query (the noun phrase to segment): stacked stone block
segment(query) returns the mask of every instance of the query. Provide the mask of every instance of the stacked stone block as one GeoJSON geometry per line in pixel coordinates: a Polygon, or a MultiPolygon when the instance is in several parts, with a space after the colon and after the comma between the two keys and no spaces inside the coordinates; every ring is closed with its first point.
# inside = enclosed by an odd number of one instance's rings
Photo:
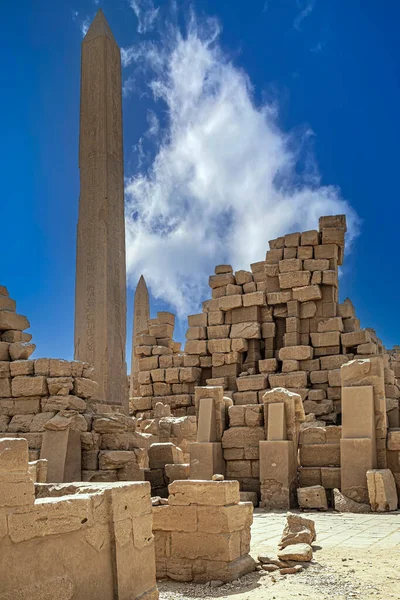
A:
{"type": "Polygon", "coordinates": [[[311,426],[301,429],[299,438],[300,446],[300,451],[299,458],[301,466],[298,469],[298,480],[300,488],[319,485],[324,487],[329,496],[332,489],[340,488],[340,447],[341,427],[336,426],[316,427],[311,426]]]}
{"type": "Polygon", "coordinates": [[[180,353],[180,344],[173,341],[174,315],[167,312],[159,312],[156,319],[149,319],[149,333],[137,336],[137,345],[135,350],[139,358],[139,368],[138,379],[140,396],[131,399],[133,412],[142,414],[146,418],[153,418],[156,404],[160,402],[170,406],[175,416],[184,416],[188,414],[194,414],[194,386],[200,382],[202,372],[200,366],[200,356],[180,353]]]}
{"type": "Polygon", "coordinates": [[[229,479],[234,479],[239,481],[241,490],[246,492],[257,492],[258,495],[260,490],[259,467],[259,442],[265,439],[263,406],[259,404],[251,404],[247,405],[233,405],[228,408],[229,422],[229,428],[225,430],[222,438],[223,456],[226,463],[226,477],[229,479]]]}
{"type": "Polygon", "coordinates": [[[223,446],[222,442],[228,419],[227,412],[232,404],[232,399],[223,397],[223,388],[220,386],[208,386],[204,387],[196,387],[195,394],[195,404],[197,419],[197,442],[190,445],[190,479],[211,479],[215,475],[225,476],[226,469],[225,462],[223,455],[223,446]]]}
{"type": "Polygon", "coordinates": [[[30,327],[28,319],[24,316],[16,313],[16,302],[10,297],[6,287],[0,285],[0,362],[6,362],[24,359],[28,359],[35,350],[35,344],[31,343],[32,335],[24,331],[30,327]]]}
{"type": "Polygon", "coordinates": [[[235,481],[194,481],[176,481],[169,486],[168,505],[153,506],[153,530],[155,537],[157,578],[167,577],[180,581],[205,582],[215,580],[226,582],[234,580],[255,569],[255,562],[249,555],[253,506],[250,502],[240,503],[239,484],[235,481]]]}
{"type": "Polygon", "coordinates": [[[51,486],[39,485],[40,491],[39,498],[35,499],[35,488],[28,466],[28,446],[25,439],[1,438],[0,443],[0,551],[1,593],[4,598],[71,598],[75,596],[108,600],[139,597],[145,600],[157,600],[158,596],[155,575],[155,557],[150,494],[150,486],[146,483],[112,484],[51,486]]]}
{"type": "Polygon", "coordinates": [[[35,360],[17,360],[9,362],[5,361],[0,362],[0,432],[8,436],[25,437],[28,441],[31,460],[37,460],[39,456],[46,424],[59,414],[73,416],[75,427],[83,432],[90,429],[90,418],[84,415],[87,411],[87,406],[90,399],[97,390],[97,383],[93,381],[93,369],[85,363],[55,359],[37,359],[35,360]]]}
{"type": "Polygon", "coordinates": [[[350,361],[341,367],[341,375],[343,390],[343,420],[341,442],[341,490],[344,495],[357,502],[364,503],[369,501],[366,471],[377,468],[385,469],[387,464],[386,449],[387,424],[384,376],[384,363],[381,356],[367,359],[350,361]]]}
{"type": "Polygon", "coordinates": [[[396,428],[392,429],[389,429],[388,433],[387,442],[387,466],[393,474],[396,485],[398,496],[400,499],[400,428],[396,428]]]}
{"type": "MultiPolygon", "coordinates": [[[[383,346],[372,329],[361,330],[351,300],[338,303],[338,266],[342,264],[346,226],[345,217],[340,215],[320,218],[319,230],[289,234],[271,241],[265,260],[251,265],[251,271],[234,271],[230,265],[218,265],[209,280],[213,298],[203,302],[203,313],[188,316],[189,326],[186,336],[185,354],[166,360],[194,369],[189,394],[195,383],[223,386],[225,396],[231,397],[236,405],[261,403],[265,390],[282,387],[301,395],[306,414],[315,414],[317,418],[328,424],[340,424],[341,404],[340,366],[357,356],[369,357],[383,353],[383,346]]],[[[152,359],[141,364],[143,386],[141,398],[135,400],[136,405],[149,411],[155,398],[150,371],[157,361],[152,359]]],[[[171,398],[183,393],[181,377],[176,377],[176,371],[170,371],[168,377],[175,377],[175,387],[161,389],[172,394],[168,401],[175,413],[179,410],[180,398],[174,402],[171,398]]],[[[387,397],[393,398],[393,407],[398,407],[399,389],[388,364],[386,376],[387,397]]],[[[154,378],[163,377],[159,364],[154,378]]],[[[151,353],[149,347],[142,350],[151,353]]]]}
{"type": "Polygon", "coordinates": [[[181,474],[186,472],[188,478],[188,464],[183,469],[184,460],[182,450],[170,442],[165,443],[152,443],[148,452],[148,464],[149,468],[145,470],[145,479],[150,482],[152,496],[168,497],[168,486],[170,479],[168,475],[173,469],[168,470],[168,467],[181,467],[181,474]]]}

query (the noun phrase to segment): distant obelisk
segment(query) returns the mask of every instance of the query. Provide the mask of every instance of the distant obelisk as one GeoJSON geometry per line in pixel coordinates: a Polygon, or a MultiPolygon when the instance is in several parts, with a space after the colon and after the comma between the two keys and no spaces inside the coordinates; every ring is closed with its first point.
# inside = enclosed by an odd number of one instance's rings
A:
{"type": "Polygon", "coordinates": [[[133,398],[137,390],[138,359],[135,355],[136,336],[140,333],[148,330],[148,321],[150,317],[149,295],[146,283],[142,274],[135,290],[134,300],[133,319],[132,344],[131,373],[130,382],[130,397],[133,398]]]}
{"type": "Polygon", "coordinates": [[[127,410],[128,402],[125,349],[126,343],[126,277],[124,203],[121,66],[120,51],[101,9],[96,15],[82,43],[81,70],[80,141],[79,151],[80,191],[77,239],[75,307],[75,359],[91,363],[95,368],[95,377],[99,384],[98,399],[107,404],[122,405],[127,410]]]}

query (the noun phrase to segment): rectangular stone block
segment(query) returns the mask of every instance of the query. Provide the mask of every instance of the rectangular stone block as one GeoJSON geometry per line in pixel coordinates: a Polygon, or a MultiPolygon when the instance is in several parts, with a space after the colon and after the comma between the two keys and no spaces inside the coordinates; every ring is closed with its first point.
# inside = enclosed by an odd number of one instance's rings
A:
{"type": "Polygon", "coordinates": [[[281,403],[272,403],[267,405],[268,413],[267,441],[279,441],[287,439],[286,433],[286,429],[285,406],[283,402],[281,403]]]}
{"type": "Polygon", "coordinates": [[[221,442],[200,443],[194,442],[189,444],[190,462],[190,479],[197,480],[210,480],[214,474],[218,474],[225,475],[225,461],[223,455],[221,442]]]}
{"type": "Polygon", "coordinates": [[[279,274],[279,284],[282,289],[291,288],[295,288],[299,287],[308,286],[310,282],[311,275],[310,271],[297,271],[282,273],[279,274]]]}
{"type": "Polygon", "coordinates": [[[366,471],[376,468],[376,455],[374,451],[374,447],[373,440],[365,438],[351,439],[344,439],[342,438],[340,442],[341,466],[341,493],[358,502],[369,503],[366,471]]]}
{"type": "Polygon", "coordinates": [[[235,504],[240,502],[239,485],[238,481],[209,481],[190,480],[186,481],[175,481],[169,485],[169,505],[192,505],[221,506],[235,504]]]}
{"type": "Polygon", "coordinates": [[[343,387],[341,396],[342,406],[342,438],[369,438],[374,441],[375,439],[375,417],[373,391],[373,386],[356,386],[352,387],[343,387]]]}
{"type": "Polygon", "coordinates": [[[313,444],[311,445],[304,445],[300,447],[300,464],[305,467],[340,466],[341,462],[340,444],[313,444]]]}
{"type": "Polygon", "coordinates": [[[310,301],[319,300],[322,298],[322,294],[320,286],[316,285],[310,285],[306,286],[296,287],[292,289],[293,296],[293,300],[297,300],[300,302],[306,302],[310,301]]]}
{"type": "Polygon", "coordinates": [[[214,401],[212,397],[208,398],[203,398],[199,400],[199,406],[197,434],[197,442],[214,442],[218,441],[217,437],[215,413],[214,405],[214,401]]]}
{"type": "Polygon", "coordinates": [[[260,457],[260,479],[261,499],[260,506],[270,509],[282,509],[286,510],[296,505],[296,478],[297,472],[296,455],[293,441],[260,441],[259,447],[260,457]]]}
{"type": "Polygon", "coordinates": [[[237,387],[239,392],[249,391],[253,391],[262,390],[267,388],[268,377],[263,374],[258,375],[253,375],[241,377],[237,378],[237,387]]]}
{"type": "Polygon", "coordinates": [[[311,341],[313,346],[317,348],[319,347],[338,346],[340,345],[340,333],[337,331],[330,331],[332,332],[318,333],[311,333],[311,341]]]}
{"type": "Polygon", "coordinates": [[[225,430],[222,440],[222,444],[223,448],[235,448],[258,447],[259,441],[265,439],[264,429],[261,427],[236,427],[225,430]]]}
{"type": "Polygon", "coordinates": [[[242,323],[232,324],[231,328],[230,337],[232,338],[259,339],[261,336],[260,327],[260,323],[251,322],[246,323],[242,323]]]}
{"type": "Polygon", "coordinates": [[[168,531],[191,532],[195,532],[197,529],[197,506],[176,506],[162,505],[160,506],[154,506],[152,510],[153,522],[153,531],[168,531]]]}

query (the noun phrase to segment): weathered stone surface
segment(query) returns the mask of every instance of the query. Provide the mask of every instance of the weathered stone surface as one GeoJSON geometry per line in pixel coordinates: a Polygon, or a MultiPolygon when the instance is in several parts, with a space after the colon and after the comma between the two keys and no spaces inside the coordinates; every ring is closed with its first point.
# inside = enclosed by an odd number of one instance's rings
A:
{"type": "Polygon", "coordinates": [[[282,549],[287,546],[300,543],[304,543],[310,545],[316,540],[316,530],[314,521],[293,513],[288,512],[286,516],[286,522],[279,545],[282,549]]]}
{"type": "Polygon", "coordinates": [[[27,360],[31,355],[34,351],[37,345],[27,342],[19,341],[10,344],[9,348],[9,352],[11,360],[27,360]]]}
{"type": "Polygon", "coordinates": [[[25,316],[19,315],[11,311],[7,310],[0,310],[0,331],[15,330],[22,331],[30,327],[30,324],[28,320],[25,316]]]}
{"type": "Polygon", "coordinates": [[[313,486],[305,487],[297,489],[297,495],[300,508],[309,509],[314,509],[327,510],[328,507],[325,489],[320,485],[315,485],[313,486]]]}
{"type": "Polygon", "coordinates": [[[236,504],[240,501],[239,488],[239,482],[235,481],[205,481],[192,480],[188,481],[176,481],[169,485],[169,505],[191,505],[222,506],[232,504],[236,504]]]}
{"type": "Polygon", "coordinates": [[[366,513],[371,512],[371,508],[369,504],[364,503],[360,503],[355,501],[341,493],[339,489],[335,488],[333,490],[334,509],[339,512],[360,513],[366,513]]]}
{"type": "Polygon", "coordinates": [[[311,562],[313,554],[311,545],[304,543],[299,543],[297,544],[289,545],[278,551],[278,558],[284,561],[290,561],[311,562]]]}
{"type": "Polygon", "coordinates": [[[74,378],[74,382],[73,389],[74,395],[84,398],[90,398],[98,394],[98,382],[86,378],[82,378],[76,377],[78,378],[74,378]]]}
{"type": "Polygon", "coordinates": [[[43,376],[17,376],[12,379],[12,397],[25,396],[43,396],[47,395],[48,391],[46,382],[46,378],[43,376]]]}
{"type": "Polygon", "coordinates": [[[388,469],[373,469],[368,471],[367,472],[367,481],[369,501],[373,512],[385,512],[398,509],[398,498],[396,484],[392,472],[388,469]]]}
{"type": "Polygon", "coordinates": [[[110,404],[125,405],[126,413],[128,400],[125,356],[126,336],[126,276],[125,253],[124,192],[122,129],[122,103],[120,51],[112,35],[104,34],[110,30],[108,26],[99,34],[87,34],[82,42],[81,80],[80,146],[79,151],[80,185],[79,212],[77,234],[75,308],[75,358],[93,365],[99,385],[95,395],[110,404]]]}

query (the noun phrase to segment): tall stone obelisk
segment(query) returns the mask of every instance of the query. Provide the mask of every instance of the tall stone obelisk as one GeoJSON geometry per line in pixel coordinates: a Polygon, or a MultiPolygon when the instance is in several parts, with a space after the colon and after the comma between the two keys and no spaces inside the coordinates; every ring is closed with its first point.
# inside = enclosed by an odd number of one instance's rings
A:
{"type": "Polygon", "coordinates": [[[146,283],[142,274],[135,290],[134,300],[133,319],[132,344],[131,373],[130,380],[130,398],[134,397],[137,387],[138,359],[135,355],[136,340],[136,336],[140,333],[148,330],[148,321],[150,317],[149,295],[146,283]]]}
{"type": "Polygon", "coordinates": [[[128,402],[125,349],[126,341],[126,277],[124,203],[121,66],[120,51],[103,13],[100,8],[82,43],[81,70],[80,141],[79,151],[80,191],[77,239],[75,309],[75,358],[93,364],[99,387],[98,399],[107,404],[122,405],[127,410],[128,402]]]}

